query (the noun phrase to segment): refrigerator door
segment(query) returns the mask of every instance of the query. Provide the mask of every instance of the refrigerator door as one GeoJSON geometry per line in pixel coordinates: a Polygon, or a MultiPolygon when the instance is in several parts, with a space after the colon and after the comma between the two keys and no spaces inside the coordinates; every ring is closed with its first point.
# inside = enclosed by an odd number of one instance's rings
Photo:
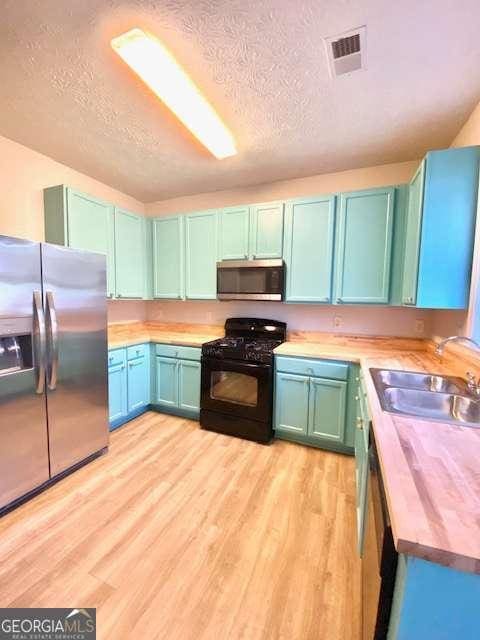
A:
{"type": "Polygon", "coordinates": [[[107,313],[106,290],[106,260],[105,255],[48,244],[42,244],[43,293],[47,330],[47,402],[51,476],[55,476],[108,445],[107,372],[107,313]]]}
{"type": "Polygon", "coordinates": [[[45,327],[41,293],[40,244],[6,237],[0,236],[0,467],[0,510],[45,482],[49,479],[48,441],[45,388],[45,327]]]}

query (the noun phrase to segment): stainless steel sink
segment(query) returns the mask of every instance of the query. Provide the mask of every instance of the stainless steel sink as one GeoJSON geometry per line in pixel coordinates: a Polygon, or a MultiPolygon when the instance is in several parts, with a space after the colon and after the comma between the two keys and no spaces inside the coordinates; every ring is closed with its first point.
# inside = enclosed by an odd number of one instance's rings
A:
{"type": "Polygon", "coordinates": [[[399,371],[391,370],[375,370],[379,381],[386,386],[421,390],[433,392],[450,393],[466,393],[466,384],[461,378],[447,377],[441,375],[399,371]]]}
{"type": "Polygon", "coordinates": [[[427,391],[390,387],[385,389],[383,395],[387,411],[404,414],[430,419],[456,423],[466,426],[473,426],[480,427],[480,400],[459,395],[444,393],[434,393],[427,391]]]}
{"type": "Polygon", "coordinates": [[[445,422],[461,426],[480,427],[480,400],[469,396],[466,382],[460,378],[431,374],[375,369],[370,369],[382,407],[386,411],[397,414],[413,416],[429,420],[445,422]]]}

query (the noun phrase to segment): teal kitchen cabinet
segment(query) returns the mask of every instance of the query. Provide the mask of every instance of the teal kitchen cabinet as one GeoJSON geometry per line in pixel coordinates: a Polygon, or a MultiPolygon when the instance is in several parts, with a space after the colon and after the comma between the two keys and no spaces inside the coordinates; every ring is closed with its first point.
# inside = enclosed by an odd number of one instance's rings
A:
{"type": "Polygon", "coordinates": [[[127,365],[128,391],[127,395],[128,399],[128,412],[130,415],[147,407],[150,403],[150,368],[149,345],[139,345],[127,348],[127,365]]]}
{"type": "Polygon", "coordinates": [[[275,202],[252,205],[251,209],[250,224],[249,254],[250,258],[256,260],[282,258],[283,254],[284,207],[283,202],[275,202]]]}
{"type": "Polygon", "coordinates": [[[332,295],[332,280],[335,222],[335,196],[320,196],[315,198],[301,199],[288,202],[286,207],[285,226],[284,257],[286,265],[286,301],[293,302],[330,303],[332,295]]]}
{"type": "Polygon", "coordinates": [[[157,218],[153,220],[153,297],[159,299],[180,299],[184,297],[185,284],[184,271],[185,267],[184,252],[184,216],[173,216],[171,217],[157,218]]]}
{"type": "Polygon", "coordinates": [[[311,377],[310,382],[309,407],[309,424],[308,435],[312,438],[318,439],[320,443],[327,441],[331,441],[340,444],[344,443],[346,398],[347,383],[344,381],[331,380],[311,377]]]}
{"type": "Polygon", "coordinates": [[[405,235],[405,245],[402,299],[403,304],[415,305],[417,297],[418,267],[423,201],[423,190],[425,174],[425,159],[420,165],[415,174],[409,186],[409,192],[407,212],[407,223],[405,235]]]}
{"type": "Polygon", "coordinates": [[[187,360],[180,360],[178,363],[178,405],[181,410],[199,412],[200,408],[200,392],[201,370],[200,362],[196,362],[187,360]]]}
{"type": "Polygon", "coordinates": [[[124,348],[113,352],[109,352],[108,381],[109,413],[109,421],[112,428],[125,420],[128,413],[127,386],[126,356],[124,348]]]}
{"type": "Polygon", "coordinates": [[[246,206],[234,207],[224,209],[219,212],[219,260],[239,260],[248,259],[249,255],[250,208],[246,206]]]}
{"type": "Polygon", "coordinates": [[[476,573],[470,573],[404,554],[399,554],[391,614],[387,636],[387,640],[478,640],[480,623],[480,576],[476,573]]]}
{"type": "Polygon", "coordinates": [[[141,299],[146,297],[146,225],[145,218],[125,210],[116,208],[115,213],[115,264],[116,298],[134,298],[141,299]]]}
{"type": "Polygon", "coordinates": [[[351,427],[347,407],[350,403],[348,393],[350,374],[349,364],[333,361],[316,360],[279,356],[275,356],[275,396],[274,425],[276,437],[293,440],[301,443],[344,452],[352,453],[353,431],[351,427]]]}
{"type": "Polygon", "coordinates": [[[359,555],[362,556],[363,552],[365,523],[367,505],[368,459],[370,419],[365,389],[360,374],[356,379],[358,383],[356,395],[357,409],[355,435],[355,469],[356,491],[357,547],[359,555]]]}
{"type": "Polygon", "coordinates": [[[189,417],[198,417],[200,408],[200,375],[201,371],[200,362],[201,348],[170,345],[155,344],[155,366],[154,373],[155,377],[154,390],[154,408],[166,412],[189,417]]]}
{"type": "Polygon", "coordinates": [[[309,383],[310,379],[306,376],[277,372],[275,380],[275,407],[276,405],[275,429],[284,433],[290,433],[303,436],[307,436],[309,399],[309,383]]]}
{"type": "Polygon", "coordinates": [[[155,403],[169,407],[178,407],[178,361],[175,359],[156,356],[156,392],[155,403]]]}
{"type": "Polygon", "coordinates": [[[149,345],[143,344],[130,347],[110,350],[108,354],[108,375],[109,417],[110,430],[113,430],[147,410],[150,403],[150,354],[149,345]]]}
{"type": "Polygon", "coordinates": [[[218,218],[216,210],[197,213],[187,214],[185,218],[186,273],[185,290],[185,299],[216,299],[216,264],[217,260],[218,218]]]}
{"type": "Polygon", "coordinates": [[[82,249],[105,254],[107,259],[107,297],[115,297],[114,209],[112,205],[70,188],[62,185],[44,189],[45,233],[45,241],[77,249],[82,249]]]}
{"type": "Polygon", "coordinates": [[[337,303],[388,304],[390,299],[390,287],[395,187],[384,188],[341,194],[339,198],[338,225],[337,235],[336,284],[335,298],[337,303]]]}
{"type": "Polygon", "coordinates": [[[480,146],[475,146],[428,152],[410,185],[406,233],[402,304],[426,308],[453,309],[465,309],[468,305],[478,193],[480,146]]]}
{"type": "Polygon", "coordinates": [[[284,205],[281,201],[247,206],[225,208],[219,212],[219,260],[243,260],[249,259],[253,260],[282,258],[283,252],[284,205]]]}

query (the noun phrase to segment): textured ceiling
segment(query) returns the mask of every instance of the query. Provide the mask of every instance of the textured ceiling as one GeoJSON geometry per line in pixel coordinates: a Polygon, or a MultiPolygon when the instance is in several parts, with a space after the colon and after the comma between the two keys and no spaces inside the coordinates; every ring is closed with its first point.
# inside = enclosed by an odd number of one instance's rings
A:
{"type": "Polygon", "coordinates": [[[480,96],[480,40],[478,33],[480,10],[479,0],[403,0],[397,3],[380,0],[44,0],[2,0],[0,24],[0,133],[146,202],[177,196],[416,158],[429,148],[448,146],[480,96]],[[232,130],[240,152],[236,157],[218,161],[203,150],[113,53],[108,41],[135,25],[157,33],[192,76],[232,130]],[[367,27],[368,70],[335,79],[329,77],[322,38],[366,23],[367,27]]]}

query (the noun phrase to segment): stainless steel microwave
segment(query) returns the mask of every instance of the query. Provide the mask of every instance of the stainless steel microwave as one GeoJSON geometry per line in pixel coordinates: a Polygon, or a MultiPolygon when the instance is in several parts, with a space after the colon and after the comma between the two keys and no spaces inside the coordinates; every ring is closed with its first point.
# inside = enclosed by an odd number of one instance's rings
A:
{"type": "Polygon", "coordinates": [[[221,300],[250,300],[281,301],[284,297],[285,267],[283,260],[279,259],[264,260],[226,261],[217,262],[217,298],[221,300]]]}

